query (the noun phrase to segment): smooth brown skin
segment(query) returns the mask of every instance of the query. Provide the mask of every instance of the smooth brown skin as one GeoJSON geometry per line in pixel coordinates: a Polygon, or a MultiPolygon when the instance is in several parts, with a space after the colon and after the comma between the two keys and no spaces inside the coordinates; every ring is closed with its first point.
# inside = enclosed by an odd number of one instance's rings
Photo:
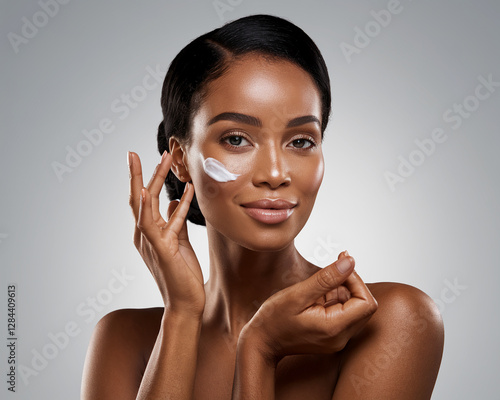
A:
{"type": "Polygon", "coordinates": [[[315,267],[300,255],[294,245],[294,239],[308,219],[323,177],[323,160],[320,125],[313,121],[286,129],[287,122],[297,117],[313,115],[321,122],[320,97],[312,79],[300,68],[286,61],[269,61],[257,55],[248,55],[231,65],[227,73],[210,84],[207,98],[194,118],[191,145],[185,145],[172,138],[170,142],[171,154],[166,154],[144,191],[144,202],[141,201],[142,171],[138,154],[130,153],[131,194],[130,201],[136,223],[134,242],[158,285],[165,308],[114,310],[99,321],[89,346],[82,384],[82,399],[333,399],[429,399],[439,370],[444,338],[442,319],[433,301],[423,292],[411,286],[395,283],[365,284],[354,270],[354,259],[344,252],[338,256],[350,262],[348,272],[340,273],[334,263],[324,268],[315,267]],[[205,285],[199,263],[189,241],[185,218],[194,190],[206,220],[210,257],[210,277],[205,285]],[[277,225],[266,225],[254,220],[243,212],[240,204],[266,197],[283,198],[298,203],[289,219],[277,225]],[[169,168],[184,182],[192,182],[180,200],[169,203],[166,222],[159,212],[159,196],[169,168]],[[204,173],[200,154],[222,161],[230,172],[241,174],[234,182],[218,183],[204,173]],[[221,120],[207,126],[208,120],[223,112],[236,112],[259,118],[263,124],[259,127],[237,121],[221,120]],[[231,146],[226,136],[229,130],[245,139],[231,146]],[[314,141],[317,145],[310,148],[308,140],[314,141]]]}

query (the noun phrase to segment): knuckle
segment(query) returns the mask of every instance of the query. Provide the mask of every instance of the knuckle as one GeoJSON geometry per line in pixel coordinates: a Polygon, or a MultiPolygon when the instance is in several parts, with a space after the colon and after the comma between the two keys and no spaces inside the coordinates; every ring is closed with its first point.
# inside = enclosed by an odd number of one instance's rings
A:
{"type": "Polygon", "coordinates": [[[333,347],[334,352],[339,352],[343,350],[346,346],[348,342],[348,340],[344,338],[343,338],[340,340],[336,341],[336,342],[333,347]]]}
{"type": "Polygon", "coordinates": [[[377,310],[378,309],[378,305],[376,301],[372,300],[367,302],[365,308],[365,316],[370,316],[374,314],[377,310]]]}
{"type": "Polygon", "coordinates": [[[370,304],[369,310],[373,313],[375,313],[377,311],[378,307],[378,302],[377,304],[376,300],[373,300],[370,304]]]}

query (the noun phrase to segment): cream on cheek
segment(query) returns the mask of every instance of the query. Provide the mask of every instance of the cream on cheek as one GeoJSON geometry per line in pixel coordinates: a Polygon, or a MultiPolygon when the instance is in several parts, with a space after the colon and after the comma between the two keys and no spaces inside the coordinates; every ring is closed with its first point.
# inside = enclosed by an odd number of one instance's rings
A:
{"type": "Polygon", "coordinates": [[[233,181],[241,174],[234,174],[227,170],[223,163],[211,157],[209,157],[203,160],[203,165],[205,173],[209,176],[215,180],[219,182],[224,182],[233,181]]]}

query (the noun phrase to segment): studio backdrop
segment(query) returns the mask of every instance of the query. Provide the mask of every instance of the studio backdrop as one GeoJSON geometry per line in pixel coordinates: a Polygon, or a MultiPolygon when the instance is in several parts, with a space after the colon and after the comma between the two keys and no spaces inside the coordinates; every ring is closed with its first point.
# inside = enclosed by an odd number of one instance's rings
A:
{"type": "MultiPolygon", "coordinates": [[[[0,342],[1,399],[78,399],[84,359],[94,327],[101,317],[115,309],[163,306],[159,290],[133,243],[134,219],[128,203],[129,180],[126,156],[129,150],[140,154],[145,176],[150,177],[160,157],[156,145],[157,126],[162,119],[160,104],[161,87],[170,61],[192,39],[233,19],[263,12],[289,19],[310,35],[325,57],[332,83],[332,111],[323,146],[326,173],[310,218],[295,243],[305,258],[322,267],[331,264],[345,248],[356,259],[356,269],[365,282],[399,281],[419,288],[434,299],[443,317],[446,347],[432,399],[494,399],[500,396],[497,382],[500,369],[498,290],[500,275],[499,151],[500,101],[500,3],[494,0],[466,1],[441,0],[303,1],[219,0],[178,1],[110,1],[43,0],[1,2],[1,30],[0,243],[1,283],[0,342]]],[[[206,228],[188,223],[190,238],[202,266],[205,281],[209,278],[206,228]]],[[[384,368],[367,359],[367,380],[374,379],[384,368]]],[[[161,205],[164,216],[168,200],[164,191],[161,205]]]]}

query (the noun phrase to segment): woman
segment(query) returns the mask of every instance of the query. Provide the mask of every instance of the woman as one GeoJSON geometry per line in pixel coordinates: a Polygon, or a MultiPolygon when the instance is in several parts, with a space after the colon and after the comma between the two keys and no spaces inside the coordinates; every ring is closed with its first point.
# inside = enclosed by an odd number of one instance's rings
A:
{"type": "Polygon", "coordinates": [[[324,164],[321,146],[330,111],[330,86],[326,65],[317,47],[302,30],[284,19],[265,15],[254,15],[231,22],[194,40],[179,53],[169,67],[162,91],[163,120],[158,129],[158,148],[163,157],[145,188],[139,155],[128,152],[131,183],[130,203],[136,222],[134,242],[157,283],[164,302],[164,308],[114,310],[99,321],[92,338],[84,368],[82,399],[429,399],[437,376],[443,349],[443,322],[430,297],[412,286],[394,283],[365,284],[354,270],[354,260],[345,250],[333,264],[321,269],[305,260],[294,247],[294,239],[309,217],[323,177],[324,164]],[[209,243],[210,276],[205,285],[201,268],[189,242],[186,221],[206,226],[209,243]],[[164,182],[170,199],[166,222],[160,214],[159,196],[164,182]]]}

